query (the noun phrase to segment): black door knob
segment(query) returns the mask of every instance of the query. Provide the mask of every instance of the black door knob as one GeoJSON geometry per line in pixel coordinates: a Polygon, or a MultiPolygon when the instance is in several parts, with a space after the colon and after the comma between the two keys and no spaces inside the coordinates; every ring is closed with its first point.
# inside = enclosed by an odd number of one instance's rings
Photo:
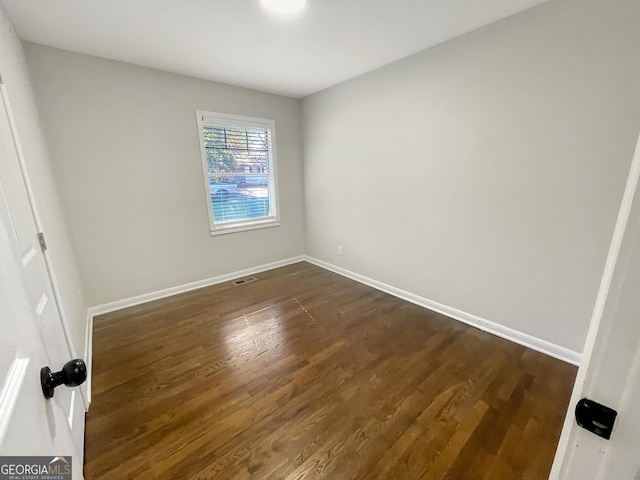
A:
{"type": "Polygon", "coordinates": [[[63,367],[61,371],[53,373],[47,365],[41,369],[41,383],[43,394],[48,400],[54,396],[54,389],[62,383],[68,387],[73,387],[81,385],[86,380],[87,374],[86,366],[84,361],[80,359],[75,359],[66,363],[63,367]]]}

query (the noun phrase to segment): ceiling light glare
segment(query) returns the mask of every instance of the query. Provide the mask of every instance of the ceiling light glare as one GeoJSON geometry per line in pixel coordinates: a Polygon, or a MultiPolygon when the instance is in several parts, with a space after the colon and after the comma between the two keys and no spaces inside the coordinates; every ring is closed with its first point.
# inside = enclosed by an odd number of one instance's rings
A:
{"type": "Polygon", "coordinates": [[[303,9],[306,3],[306,0],[260,0],[264,7],[268,9],[273,12],[281,14],[293,14],[298,12],[303,9]]]}

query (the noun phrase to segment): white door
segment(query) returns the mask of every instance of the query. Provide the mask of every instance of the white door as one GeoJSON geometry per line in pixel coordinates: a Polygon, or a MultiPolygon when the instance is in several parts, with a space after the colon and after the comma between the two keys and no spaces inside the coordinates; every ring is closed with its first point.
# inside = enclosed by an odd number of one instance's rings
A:
{"type": "Polygon", "coordinates": [[[550,479],[603,480],[640,480],[640,185],[638,181],[640,174],[640,142],[639,138],[630,173],[586,343],[583,362],[580,367],[550,479]],[[604,439],[577,426],[574,416],[576,402],[585,397],[618,411],[610,440],[604,439]]]}
{"type": "Polygon", "coordinates": [[[74,478],[81,478],[82,466],[82,440],[84,425],[76,413],[82,403],[77,390],[62,386],[57,388],[53,399],[45,400],[40,385],[40,368],[48,365],[52,371],[59,371],[70,358],[70,351],[50,282],[44,257],[39,243],[34,216],[20,157],[19,139],[13,125],[8,97],[4,85],[0,85],[0,219],[0,342],[0,455],[39,455],[73,457],[74,478]]]}

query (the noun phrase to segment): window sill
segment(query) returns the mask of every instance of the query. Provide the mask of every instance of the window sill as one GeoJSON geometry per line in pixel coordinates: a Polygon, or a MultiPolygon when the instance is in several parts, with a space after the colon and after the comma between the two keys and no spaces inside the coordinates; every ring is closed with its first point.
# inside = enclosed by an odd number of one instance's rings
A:
{"type": "Polygon", "coordinates": [[[254,230],[266,228],[276,227],[280,225],[280,220],[274,219],[269,219],[271,220],[248,222],[250,223],[236,223],[228,225],[217,226],[210,230],[210,235],[215,236],[254,230]]]}

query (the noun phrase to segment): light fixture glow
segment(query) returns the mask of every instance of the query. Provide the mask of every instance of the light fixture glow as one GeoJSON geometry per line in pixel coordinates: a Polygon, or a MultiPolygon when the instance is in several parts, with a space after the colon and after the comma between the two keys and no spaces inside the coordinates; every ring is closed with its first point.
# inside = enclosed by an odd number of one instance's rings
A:
{"type": "Polygon", "coordinates": [[[301,10],[306,4],[306,0],[260,0],[263,6],[272,11],[276,13],[283,14],[292,14],[297,12],[301,10]]]}

